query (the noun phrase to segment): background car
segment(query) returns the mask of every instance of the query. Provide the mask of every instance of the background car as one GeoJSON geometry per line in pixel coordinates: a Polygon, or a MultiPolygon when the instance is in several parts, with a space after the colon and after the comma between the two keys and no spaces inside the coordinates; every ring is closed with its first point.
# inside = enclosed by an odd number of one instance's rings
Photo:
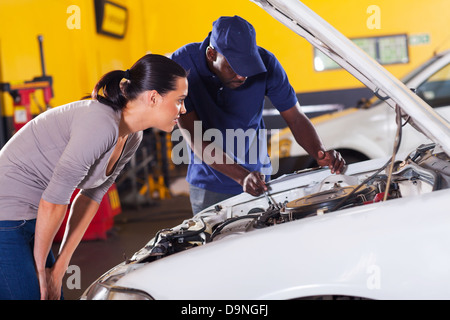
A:
{"type": "Polygon", "coordinates": [[[87,289],[81,299],[135,299],[236,300],[331,298],[336,297],[374,299],[449,299],[450,241],[448,200],[450,196],[450,124],[408,88],[300,2],[296,0],[254,0],[273,16],[322,50],[375,91],[382,92],[390,106],[395,107],[396,129],[391,138],[395,146],[390,156],[349,165],[345,175],[333,175],[325,168],[286,175],[270,182],[270,191],[257,198],[244,193],[207,208],[193,217],[174,227],[162,229],[140,250],[127,260],[108,271],[87,289]],[[406,120],[430,139],[433,143],[421,145],[405,154],[398,154],[402,141],[402,131],[406,120]]]}
{"type": "MultiPolygon", "coordinates": [[[[393,144],[392,137],[395,133],[396,128],[394,111],[389,105],[378,98],[375,97],[357,107],[343,110],[332,114],[328,114],[317,117],[311,119],[327,149],[336,149],[342,154],[348,164],[386,156],[392,152],[393,144]]],[[[403,81],[408,88],[415,89],[417,95],[425,101],[446,119],[450,120],[450,49],[435,56],[404,78],[403,81]]],[[[271,156],[275,161],[279,161],[279,170],[274,177],[297,170],[318,166],[315,162],[295,140],[289,128],[285,128],[271,138],[278,141],[279,149],[274,148],[271,156]]],[[[405,126],[403,132],[403,140],[400,152],[404,152],[412,149],[419,144],[431,142],[428,138],[410,126],[405,126]]]]}

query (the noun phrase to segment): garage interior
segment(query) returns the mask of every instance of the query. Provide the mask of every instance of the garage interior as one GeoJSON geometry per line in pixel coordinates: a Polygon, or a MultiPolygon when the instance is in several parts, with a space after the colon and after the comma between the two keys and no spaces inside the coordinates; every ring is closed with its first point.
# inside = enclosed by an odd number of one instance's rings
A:
{"type": "MultiPolygon", "coordinates": [[[[275,54],[285,69],[303,107],[309,118],[353,107],[359,101],[372,97],[371,92],[345,71],[325,61],[317,63],[322,57],[311,45],[273,19],[251,2],[242,0],[192,1],[179,0],[167,1],[143,0],[81,0],[76,2],[67,0],[1,0],[0,7],[0,105],[2,111],[0,125],[0,149],[24,125],[34,117],[47,110],[78,100],[90,93],[97,80],[105,73],[116,69],[125,70],[146,53],[155,53],[168,56],[178,48],[188,43],[203,41],[210,31],[212,22],[221,16],[239,15],[252,23],[256,30],[258,44],[275,54]]],[[[100,209],[72,258],[71,265],[79,267],[81,278],[74,278],[68,270],[63,282],[64,299],[77,300],[91,283],[112,267],[125,260],[147,243],[158,230],[176,225],[192,216],[186,177],[187,164],[174,164],[171,154],[178,141],[171,141],[171,134],[153,130],[147,130],[140,148],[106,195],[100,209]]],[[[385,67],[399,79],[428,59],[434,52],[450,47],[448,35],[441,28],[448,25],[448,16],[435,14],[450,11],[448,0],[416,1],[396,1],[378,0],[374,9],[372,1],[350,0],[344,2],[329,0],[324,1],[304,0],[306,4],[350,39],[357,39],[362,47],[372,40],[388,36],[408,36],[405,43],[406,53],[402,61],[386,62],[385,67]]],[[[284,129],[286,125],[267,100],[265,120],[268,129],[284,129]]],[[[57,254],[64,228],[56,236],[52,249],[57,254]]]]}

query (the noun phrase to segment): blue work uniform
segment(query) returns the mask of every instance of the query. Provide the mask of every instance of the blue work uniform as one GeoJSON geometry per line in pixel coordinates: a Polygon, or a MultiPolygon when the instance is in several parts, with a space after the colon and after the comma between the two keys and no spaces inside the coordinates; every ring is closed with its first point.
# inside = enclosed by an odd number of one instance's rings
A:
{"type": "MultiPolygon", "coordinates": [[[[214,129],[213,133],[219,130],[222,135],[222,148],[236,162],[250,171],[259,171],[267,176],[271,175],[272,170],[267,148],[267,138],[265,132],[265,126],[262,116],[264,105],[265,95],[269,98],[274,106],[281,112],[289,109],[297,103],[297,98],[285,72],[281,65],[273,54],[263,48],[258,47],[259,53],[268,71],[247,78],[244,84],[235,89],[226,88],[218,78],[208,69],[206,58],[206,50],[210,41],[210,35],[201,43],[190,43],[173,52],[172,59],[189,71],[189,91],[185,103],[187,112],[195,111],[201,121],[203,132],[214,129]]],[[[242,186],[227,176],[213,169],[204,162],[195,157],[191,149],[191,153],[186,180],[192,185],[218,193],[239,194],[243,192],[242,186]]]]}

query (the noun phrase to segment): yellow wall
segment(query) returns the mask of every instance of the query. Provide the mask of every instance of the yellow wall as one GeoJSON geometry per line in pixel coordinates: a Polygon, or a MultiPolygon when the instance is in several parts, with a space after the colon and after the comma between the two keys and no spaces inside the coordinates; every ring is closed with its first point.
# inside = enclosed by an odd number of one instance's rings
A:
{"type": "MultiPolygon", "coordinates": [[[[266,12],[248,0],[217,0],[213,1],[201,0],[192,1],[176,0],[168,1],[161,0],[157,1],[148,1],[148,7],[153,6],[153,11],[149,9],[147,15],[151,23],[147,38],[154,52],[171,52],[185,43],[203,40],[211,28],[211,23],[221,15],[240,15],[255,26],[258,44],[273,52],[285,68],[292,84],[297,92],[306,92],[361,87],[360,83],[345,71],[341,70],[315,72],[313,66],[313,50],[311,45],[271,17],[266,12]]],[[[304,0],[303,2],[349,38],[370,37],[399,34],[430,34],[431,40],[429,44],[415,46],[410,48],[410,63],[386,66],[388,70],[398,77],[402,77],[412,69],[431,57],[435,49],[442,45],[441,49],[450,48],[450,21],[447,14],[450,10],[450,1],[446,0],[379,0],[375,1],[371,0],[304,0]],[[367,8],[374,3],[380,7],[381,29],[368,29],[367,21],[371,14],[367,12],[367,8]]]]}
{"type": "MultiPolygon", "coordinates": [[[[125,69],[146,52],[144,35],[141,31],[144,19],[140,1],[132,1],[132,6],[125,0],[118,0],[114,2],[128,7],[131,18],[128,28],[127,36],[123,39],[117,39],[97,34],[96,31],[93,0],[80,0],[76,1],[66,0],[3,0],[0,4],[0,82],[9,82],[29,80],[41,74],[40,59],[37,35],[42,34],[44,38],[44,51],[47,74],[53,76],[54,84],[54,98],[50,105],[55,106],[77,100],[91,92],[94,85],[103,74],[114,69],[125,69]],[[69,29],[67,23],[73,14],[72,10],[67,13],[67,8],[75,3],[80,9],[80,29],[69,29]]],[[[11,115],[10,107],[13,101],[8,95],[4,93],[4,114],[11,115]]]]}
{"type": "MultiPolygon", "coordinates": [[[[362,87],[359,82],[342,70],[316,72],[313,68],[313,50],[309,44],[271,17],[261,8],[247,0],[113,0],[119,4],[126,6],[129,11],[129,23],[126,37],[120,40],[97,34],[95,30],[94,5],[92,0],[1,0],[0,5],[0,82],[29,80],[41,74],[38,48],[37,35],[43,34],[47,73],[54,78],[54,93],[53,106],[73,101],[90,92],[101,75],[113,69],[125,69],[147,52],[166,54],[189,42],[202,41],[211,29],[212,22],[222,15],[240,15],[253,24],[257,32],[257,43],[275,53],[285,68],[296,91],[305,92],[362,87]],[[73,4],[80,6],[81,28],[70,30],[67,26],[67,21],[70,16],[66,9],[73,4]]],[[[448,40],[450,0],[377,0],[346,0],[342,1],[328,0],[305,0],[304,2],[338,29],[350,38],[388,35],[401,33],[416,34],[428,33],[431,37],[431,43],[410,47],[410,64],[386,66],[395,75],[400,77],[430,57],[436,48],[442,49],[449,48],[450,44],[448,40]],[[381,29],[370,30],[367,26],[367,6],[377,4],[381,10],[381,29]]],[[[2,100],[6,111],[11,105],[11,98],[4,94],[2,100]]]]}
{"type": "MultiPolygon", "coordinates": [[[[402,77],[411,70],[427,60],[433,55],[434,50],[450,48],[450,21],[446,13],[450,11],[450,0],[400,0],[392,1],[380,0],[376,1],[366,0],[326,1],[328,5],[319,5],[322,1],[308,0],[304,2],[341,32],[349,38],[370,37],[398,34],[414,35],[419,34],[428,34],[432,37],[429,44],[409,46],[410,63],[384,66],[397,77],[402,77]],[[366,12],[368,7],[374,4],[379,5],[381,16],[381,29],[375,29],[371,30],[367,28],[367,20],[370,15],[366,12]]],[[[343,71],[337,71],[315,72],[309,68],[308,73],[311,77],[309,82],[298,78],[298,88],[302,91],[317,91],[317,83],[325,83],[332,89],[360,86],[359,82],[349,77],[342,78],[343,71]]],[[[307,59],[311,61],[313,53],[309,52],[307,59]]]]}

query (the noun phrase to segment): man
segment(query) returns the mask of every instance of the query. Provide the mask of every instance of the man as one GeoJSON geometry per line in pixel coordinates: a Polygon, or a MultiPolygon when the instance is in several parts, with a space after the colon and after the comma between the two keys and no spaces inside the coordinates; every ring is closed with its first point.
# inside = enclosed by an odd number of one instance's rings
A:
{"type": "Polygon", "coordinates": [[[188,141],[191,151],[191,160],[188,167],[187,180],[190,185],[190,197],[194,215],[207,207],[244,191],[252,195],[257,196],[268,190],[263,178],[271,174],[270,160],[268,156],[266,136],[260,133],[265,128],[262,116],[265,95],[268,97],[286,121],[297,141],[317,162],[321,166],[328,166],[332,173],[340,173],[346,163],[337,151],[326,151],[311,122],[301,111],[294,91],[288,80],[286,73],[273,54],[257,45],[254,27],[239,16],[233,17],[221,17],[213,23],[213,29],[203,43],[190,43],[173,53],[172,58],[189,71],[189,93],[185,102],[187,113],[180,118],[178,123],[188,141]],[[210,142],[204,137],[200,146],[194,139],[199,123],[203,131],[210,129],[220,130],[223,141],[210,142]],[[218,144],[221,148],[211,148],[211,144],[218,144]],[[238,135],[244,135],[244,141],[238,135]],[[257,139],[264,139],[262,144],[257,139]],[[237,146],[236,140],[240,141],[237,146]]]}

